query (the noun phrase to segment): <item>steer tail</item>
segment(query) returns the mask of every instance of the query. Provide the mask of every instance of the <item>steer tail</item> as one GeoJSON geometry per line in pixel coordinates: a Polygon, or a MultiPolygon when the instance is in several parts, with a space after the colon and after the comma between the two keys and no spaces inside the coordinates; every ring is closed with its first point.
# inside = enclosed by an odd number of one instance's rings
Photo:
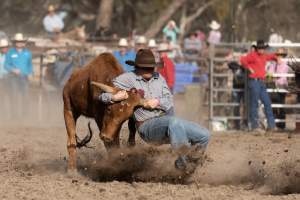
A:
{"type": "Polygon", "coordinates": [[[84,147],[88,147],[87,144],[91,141],[93,134],[92,130],[90,126],[90,122],[88,123],[89,133],[81,140],[79,139],[77,135],[76,136],[76,140],[77,144],[76,147],[79,148],[84,147]]]}

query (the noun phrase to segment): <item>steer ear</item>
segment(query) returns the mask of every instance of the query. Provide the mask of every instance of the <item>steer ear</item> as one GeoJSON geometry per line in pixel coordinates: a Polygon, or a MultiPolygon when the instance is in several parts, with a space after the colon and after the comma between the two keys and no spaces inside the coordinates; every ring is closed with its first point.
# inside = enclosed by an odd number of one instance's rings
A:
{"type": "Polygon", "coordinates": [[[91,84],[99,88],[103,91],[109,93],[116,93],[117,91],[117,89],[113,87],[106,85],[105,84],[92,81],[91,84]]]}

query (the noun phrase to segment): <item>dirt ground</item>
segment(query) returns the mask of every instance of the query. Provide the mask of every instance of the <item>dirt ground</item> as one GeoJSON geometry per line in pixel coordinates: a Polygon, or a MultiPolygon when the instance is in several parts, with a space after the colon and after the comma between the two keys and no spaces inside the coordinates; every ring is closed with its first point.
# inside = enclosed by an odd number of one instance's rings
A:
{"type": "MultiPolygon", "coordinates": [[[[300,199],[300,135],[293,135],[289,139],[286,133],[278,133],[268,136],[250,134],[245,132],[233,133],[213,133],[211,141],[207,150],[207,155],[203,167],[199,166],[192,175],[181,175],[174,168],[174,156],[167,144],[160,147],[151,147],[145,144],[137,137],[138,143],[136,148],[128,150],[124,146],[127,130],[124,126],[121,134],[123,145],[122,149],[108,155],[99,139],[95,123],[92,127],[95,133],[89,148],[78,150],[78,160],[80,176],[74,177],[67,176],[66,169],[66,133],[63,122],[61,102],[53,97],[53,101],[47,101],[47,116],[38,117],[41,121],[36,121],[35,114],[29,115],[23,119],[24,123],[20,122],[0,123],[0,200],[13,199],[73,199],[77,200],[86,199],[185,199],[220,200],[243,199],[247,200],[266,199],[300,199]]],[[[83,137],[87,131],[87,119],[80,119],[78,126],[79,137],[83,137]]]]}

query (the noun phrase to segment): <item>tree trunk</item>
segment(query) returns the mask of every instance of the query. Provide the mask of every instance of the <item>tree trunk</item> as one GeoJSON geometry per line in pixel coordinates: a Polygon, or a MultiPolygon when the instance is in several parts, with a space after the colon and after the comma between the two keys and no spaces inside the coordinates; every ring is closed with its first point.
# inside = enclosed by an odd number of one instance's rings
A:
{"type": "Polygon", "coordinates": [[[179,38],[179,41],[182,41],[184,37],[185,31],[187,31],[186,27],[187,27],[197,18],[208,8],[212,5],[219,0],[212,0],[208,2],[203,4],[203,5],[196,10],[196,12],[195,12],[189,16],[182,17],[182,20],[180,24],[180,28],[181,34],[179,38]]]}
{"type": "Polygon", "coordinates": [[[165,9],[164,9],[154,22],[151,24],[149,29],[145,32],[145,36],[149,38],[153,38],[154,37],[160,32],[162,28],[166,23],[172,16],[186,1],[187,0],[173,0],[173,2],[165,9]]]}
{"type": "Polygon", "coordinates": [[[112,14],[113,8],[114,0],[101,0],[99,4],[98,15],[97,13],[96,24],[96,31],[105,31],[110,29],[111,23],[112,14]]]}

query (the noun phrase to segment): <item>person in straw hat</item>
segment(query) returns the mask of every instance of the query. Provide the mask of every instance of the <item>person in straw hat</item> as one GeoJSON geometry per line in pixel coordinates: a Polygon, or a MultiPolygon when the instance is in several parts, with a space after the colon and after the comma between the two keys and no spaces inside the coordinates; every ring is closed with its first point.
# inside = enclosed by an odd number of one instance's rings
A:
{"type": "Polygon", "coordinates": [[[135,50],[137,53],[139,49],[142,49],[147,47],[147,40],[145,36],[138,36],[135,43],[135,50]]]}
{"type": "Polygon", "coordinates": [[[125,73],[115,78],[113,81],[114,86],[122,90],[116,93],[103,93],[98,97],[101,101],[107,104],[123,101],[128,98],[127,91],[133,88],[137,89],[142,96],[144,96],[145,100],[143,107],[136,109],[134,113],[134,117],[137,129],[142,139],[148,143],[157,144],[161,144],[170,143],[172,147],[179,155],[175,162],[175,167],[180,170],[187,171],[194,170],[197,165],[203,157],[204,150],[208,143],[210,136],[209,131],[195,123],[184,120],[174,116],[174,107],[172,94],[165,81],[159,73],[155,72],[155,68],[157,65],[152,51],[148,49],[140,49],[137,53],[135,60],[128,60],[127,63],[135,68],[135,70],[131,72],[125,73]]]}
{"type": "Polygon", "coordinates": [[[1,39],[0,42],[0,80],[3,79],[4,79],[4,77],[7,73],[7,71],[4,66],[6,58],[7,50],[8,52],[9,43],[7,39],[1,39]]]}
{"type": "Polygon", "coordinates": [[[125,63],[127,61],[125,60],[133,59],[135,58],[135,54],[134,50],[133,50],[129,48],[127,39],[123,38],[122,37],[119,41],[118,46],[118,50],[114,51],[113,54],[122,66],[125,71],[128,72],[133,70],[135,69],[131,66],[125,63]]]}
{"type": "Polygon", "coordinates": [[[61,32],[64,27],[63,17],[64,19],[65,15],[63,14],[56,14],[54,5],[49,5],[48,8],[48,14],[44,17],[43,22],[44,27],[47,33],[49,34],[50,38],[55,39],[60,32],[61,32]]]}
{"type": "MultiPolygon", "coordinates": [[[[277,77],[273,79],[275,83],[276,88],[287,88],[288,86],[288,82],[287,77],[283,77],[289,72],[289,67],[287,61],[283,59],[288,55],[287,49],[283,48],[278,48],[276,52],[277,58],[277,62],[271,62],[271,63],[267,68],[267,74],[271,77],[275,74],[280,75],[284,75],[281,77],[277,77]]],[[[286,93],[277,92],[272,95],[272,102],[275,103],[281,104],[285,104],[285,101],[286,93]]],[[[285,120],[285,110],[281,108],[273,109],[275,118],[283,120],[285,120]]],[[[284,130],[286,126],[285,122],[280,122],[276,124],[277,128],[284,130]]]]}
{"type": "Polygon", "coordinates": [[[209,32],[208,41],[209,44],[213,44],[214,45],[220,43],[221,39],[221,35],[222,36],[220,31],[219,30],[221,26],[219,23],[214,20],[210,23],[209,27],[211,28],[211,31],[209,32]]]}
{"type": "Polygon", "coordinates": [[[259,99],[263,103],[268,124],[267,132],[272,132],[275,128],[275,122],[271,105],[271,101],[269,95],[268,95],[266,86],[264,81],[266,76],[266,69],[265,69],[267,61],[277,61],[277,57],[276,54],[266,54],[265,49],[269,46],[263,40],[259,40],[253,46],[255,50],[240,58],[240,62],[244,68],[250,72],[248,76],[249,80],[248,82],[249,96],[250,97],[249,102],[250,126],[250,130],[261,133],[265,131],[259,128],[258,115],[258,111],[259,99]]]}
{"type": "MultiPolygon", "coordinates": [[[[22,101],[15,105],[18,113],[24,111],[24,105],[21,105],[26,102],[27,98],[28,90],[28,80],[29,76],[33,74],[32,59],[32,54],[26,47],[26,42],[27,40],[22,33],[16,33],[12,40],[14,47],[8,50],[5,62],[5,69],[8,71],[9,75],[10,86],[12,91],[12,95],[13,100],[22,101]]],[[[24,112],[20,114],[25,114],[24,112]]]]}

